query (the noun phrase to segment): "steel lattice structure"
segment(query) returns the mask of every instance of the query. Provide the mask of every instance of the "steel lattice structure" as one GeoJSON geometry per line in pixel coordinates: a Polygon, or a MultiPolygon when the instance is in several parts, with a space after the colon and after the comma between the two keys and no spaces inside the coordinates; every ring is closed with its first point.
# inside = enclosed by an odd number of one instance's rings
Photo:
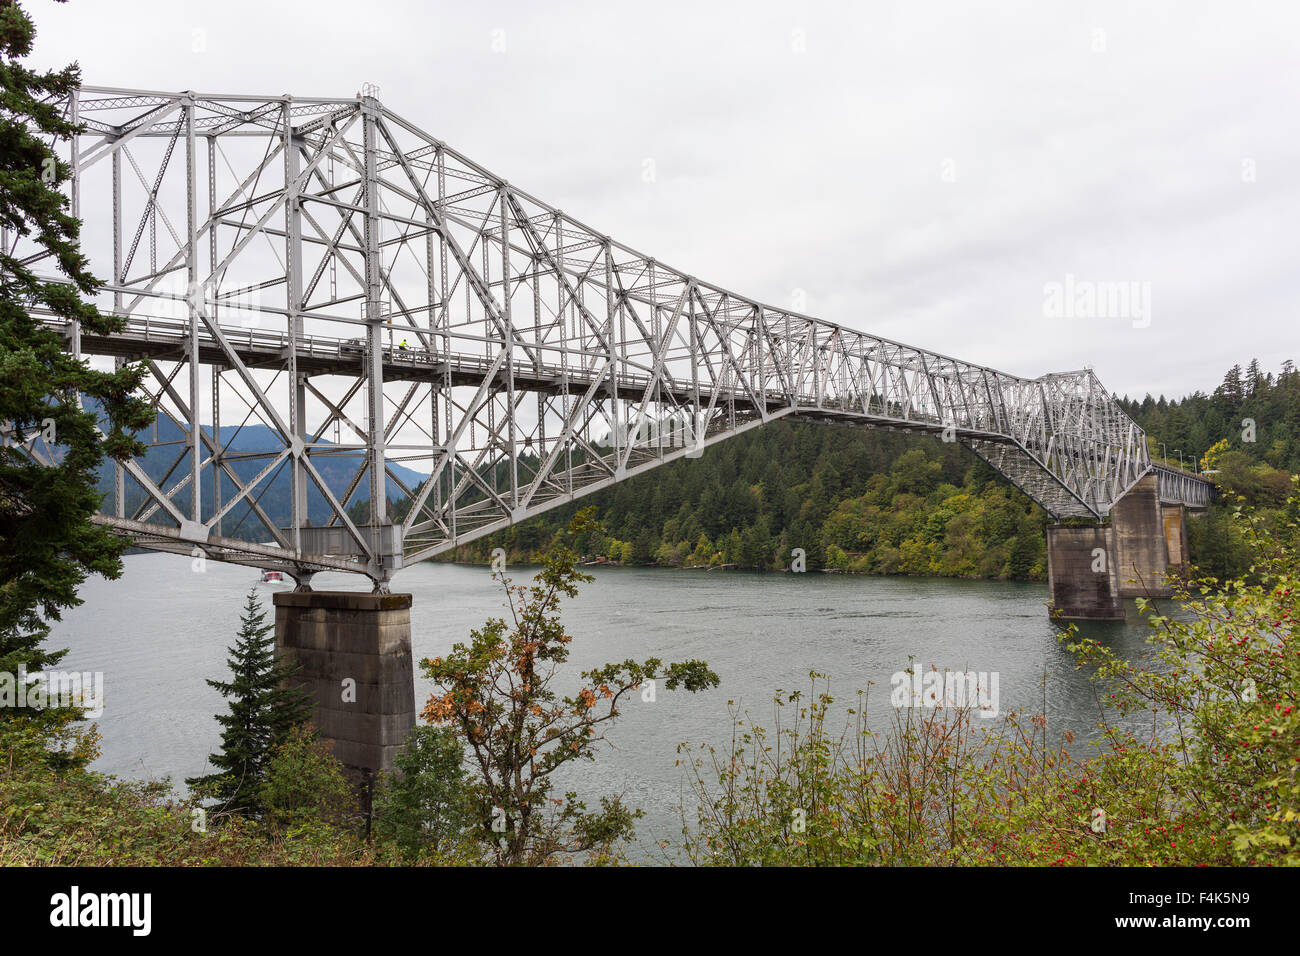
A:
{"type": "MultiPolygon", "coordinates": [[[[99,338],[63,326],[70,350],[148,364],[152,399],[173,432],[155,439],[152,466],[138,460],[117,469],[101,521],[148,547],[285,570],[304,584],[324,568],[366,573],[383,589],[392,572],[780,417],[934,433],[966,444],[1053,515],[1101,517],[1151,466],[1143,433],[1089,370],[1026,379],[760,303],[666,266],[601,234],[494,175],[365,94],[349,99],[206,95],[84,87],[66,108],[87,130],[71,144],[72,199],[93,270],[109,280],[99,306],[129,318],[125,333],[99,338]],[[283,471],[289,475],[291,505],[280,519],[261,505],[266,487],[283,471]],[[243,448],[238,437],[246,424],[262,425],[272,447],[243,448]],[[362,520],[344,506],[360,495],[375,504],[362,520]],[[342,493],[321,472],[328,466],[349,475],[342,493]],[[393,497],[410,506],[400,521],[388,514],[393,497]]],[[[1161,495],[1196,506],[1209,498],[1207,483],[1165,471],[1161,495]]]]}

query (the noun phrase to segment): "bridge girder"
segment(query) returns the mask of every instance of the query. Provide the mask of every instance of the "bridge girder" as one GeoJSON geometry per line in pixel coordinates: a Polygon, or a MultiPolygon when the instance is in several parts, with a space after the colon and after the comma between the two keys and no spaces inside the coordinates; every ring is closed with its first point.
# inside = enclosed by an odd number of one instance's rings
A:
{"type": "MultiPolygon", "coordinates": [[[[1090,370],[1023,378],[757,302],[646,257],[509,184],[366,95],[351,100],[207,95],[84,87],[66,106],[86,130],[71,143],[73,212],[84,220],[83,250],[106,283],[98,305],[129,319],[123,334],[97,338],[60,326],[73,352],[149,363],[151,396],[166,426],[148,460],[117,467],[103,522],[151,547],[286,570],[305,581],[318,570],[358,570],[382,586],[392,572],[780,417],[930,433],[964,443],[1053,515],[1101,518],[1152,467],[1144,435],[1090,370]],[[289,475],[290,507],[273,515],[260,500],[280,473],[289,475]],[[363,521],[346,507],[362,496],[378,506],[363,521]],[[399,522],[386,512],[393,492],[410,505],[399,522]],[[262,447],[247,447],[249,423],[261,426],[262,447]]],[[[1190,503],[1209,494],[1199,478],[1162,473],[1161,492],[1190,503]]]]}

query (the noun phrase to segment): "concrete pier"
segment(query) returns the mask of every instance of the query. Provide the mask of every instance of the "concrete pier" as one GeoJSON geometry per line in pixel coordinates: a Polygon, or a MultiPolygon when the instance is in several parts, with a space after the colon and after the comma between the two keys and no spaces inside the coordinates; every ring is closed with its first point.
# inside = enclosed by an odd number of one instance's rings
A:
{"type": "Polygon", "coordinates": [[[1048,527],[1048,551],[1050,608],[1066,620],[1104,619],[1121,621],[1125,615],[1123,599],[1139,597],[1160,598],[1173,594],[1169,582],[1171,574],[1190,562],[1186,529],[1186,509],[1182,506],[1161,503],[1157,477],[1154,473],[1144,476],[1112,508],[1109,523],[1083,527],[1056,525],[1048,527]]]}
{"type": "Polygon", "coordinates": [[[1182,568],[1190,563],[1190,553],[1186,525],[1186,509],[1180,505],[1166,505],[1162,507],[1165,539],[1170,567],[1182,568]]]}
{"type": "Polygon", "coordinates": [[[1169,563],[1161,504],[1159,500],[1156,474],[1148,474],[1137,482],[1124,497],[1117,501],[1111,512],[1111,528],[1113,544],[1113,558],[1116,565],[1120,597],[1168,597],[1171,593],[1165,578],[1169,563]]]}
{"type": "Polygon", "coordinates": [[[1110,527],[1103,525],[1076,527],[1054,525],[1047,528],[1050,607],[1066,619],[1123,620],[1124,612],[1114,561],[1110,527]]]}
{"type": "Polygon", "coordinates": [[[326,591],[292,592],[274,594],[276,652],[302,667],[296,681],[315,701],[313,719],[322,737],[332,742],[334,755],[357,777],[370,780],[378,772],[393,769],[393,758],[416,723],[410,625],[411,595],[326,591]]]}

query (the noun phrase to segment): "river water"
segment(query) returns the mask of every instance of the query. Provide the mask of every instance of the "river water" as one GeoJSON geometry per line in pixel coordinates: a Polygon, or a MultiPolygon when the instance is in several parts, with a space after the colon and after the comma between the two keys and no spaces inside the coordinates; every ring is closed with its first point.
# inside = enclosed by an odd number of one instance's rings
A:
{"type": "MultiPolygon", "coordinates": [[[[725,744],[731,731],[730,702],[747,710],[762,725],[769,726],[773,693],[808,688],[810,669],[830,675],[832,692],[845,703],[871,682],[867,706],[873,729],[888,728],[890,676],[909,667],[909,656],[924,666],[998,674],[998,710],[1037,713],[1046,699],[1051,740],[1070,730],[1081,748],[1095,735],[1099,717],[1093,690],[1060,643],[1045,611],[1045,584],[810,574],[755,573],[606,567],[589,569],[597,579],[564,608],[575,683],[577,671],[628,658],[703,659],[722,677],[721,687],[695,695],[658,689],[653,703],[632,695],[596,763],[581,763],[558,787],[579,790],[593,806],[600,795],[621,793],[629,804],[647,812],[637,829],[642,844],[679,837],[684,772],[676,765],[679,742],[725,744]]],[[[99,725],[104,745],[95,769],[131,778],[171,777],[176,784],[205,770],[206,757],[220,742],[215,715],[225,704],[203,679],[226,676],[226,647],[233,642],[246,591],[255,585],[269,609],[272,592],[285,586],[257,584],[256,570],[208,561],[199,574],[187,558],[158,553],[126,556],[124,575],[116,581],[90,579],[80,592],[85,602],[54,627],[49,647],[71,649],[60,669],[104,672],[105,706],[99,725]]],[[[444,654],[490,616],[504,615],[503,593],[484,567],[425,563],[398,574],[392,590],[413,593],[412,636],[415,660],[444,654]]],[[[1144,624],[1132,617],[1125,623],[1089,623],[1081,629],[1134,661],[1151,657],[1144,624]]],[[[317,589],[359,589],[362,578],[322,573],[312,582],[317,589]]],[[[416,673],[417,710],[433,688],[416,673]]],[[[522,582],[532,571],[521,567],[510,572],[522,582]]]]}

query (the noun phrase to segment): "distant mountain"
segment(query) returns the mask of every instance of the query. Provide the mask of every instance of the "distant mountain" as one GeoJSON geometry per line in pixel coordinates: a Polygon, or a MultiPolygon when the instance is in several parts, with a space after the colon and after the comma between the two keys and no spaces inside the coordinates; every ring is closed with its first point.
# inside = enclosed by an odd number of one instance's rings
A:
{"type": "MultiPolygon", "coordinates": [[[[140,435],[141,439],[152,444],[139,462],[148,476],[165,490],[188,474],[189,467],[182,429],[168,418],[160,417],[155,430],[140,435]]],[[[273,522],[284,528],[290,519],[290,478],[288,462],[283,462],[272,476],[259,484],[254,496],[273,522]]],[[[341,451],[336,454],[316,453],[311,460],[332,492],[340,501],[363,458],[357,451],[341,451]]],[[[237,432],[223,426],[222,443],[228,453],[275,452],[284,447],[273,428],[260,424],[243,426],[237,432]]],[[[223,532],[228,536],[261,540],[267,536],[247,502],[241,502],[222,520],[223,532]]],[[[308,519],[314,523],[326,523],[333,509],[309,477],[308,482],[308,519]]],[[[270,458],[229,461],[230,468],[245,482],[251,481],[269,462],[270,458]]],[[[391,462],[388,469],[414,490],[428,475],[391,462]]],[[[203,514],[206,521],[214,513],[211,469],[204,469],[202,477],[203,514]]],[[[129,474],[126,478],[126,506],[130,513],[147,497],[129,474]]],[[[369,498],[368,474],[364,474],[344,506],[354,505],[369,498]]],[[[107,462],[100,472],[98,488],[107,495],[113,494],[113,466],[107,462]]],[[[222,501],[228,501],[238,490],[228,476],[222,476],[222,501]]],[[[190,499],[188,487],[174,497],[181,510],[188,512],[190,499]]],[[[405,497],[401,489],[388,481],[388,497],[394,501],[405,497]]],[[[204,426],[205,433],[211,435],[210,427],[204,426]]]]}

